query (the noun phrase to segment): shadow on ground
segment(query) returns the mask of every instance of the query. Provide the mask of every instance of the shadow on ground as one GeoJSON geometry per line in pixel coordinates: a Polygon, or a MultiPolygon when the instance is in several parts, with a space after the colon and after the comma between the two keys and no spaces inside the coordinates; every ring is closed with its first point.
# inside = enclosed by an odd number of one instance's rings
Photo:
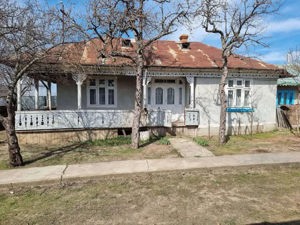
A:
{"type": "Polygon", "coordinates": [[[64,146],[60,148],[52,150],[48,150],[50,151],[40,153],[38,156],[31,158],[33,159],[26,160],[24,161],[24,165],[28,165],[38,161],[41,160],[52,157],[58,155],[64,154],[72,151],[86,144],[84,143],[75,143],[77,144],[67,145],[69,146],[64,146]]]}
{"type": "Polygon", "coordinates": [[[268,222],[255,223],[249,224],[247,225],[300,225],[300,220],[297,220],[295,221],[279,222],[272,223],[268,222]]]}

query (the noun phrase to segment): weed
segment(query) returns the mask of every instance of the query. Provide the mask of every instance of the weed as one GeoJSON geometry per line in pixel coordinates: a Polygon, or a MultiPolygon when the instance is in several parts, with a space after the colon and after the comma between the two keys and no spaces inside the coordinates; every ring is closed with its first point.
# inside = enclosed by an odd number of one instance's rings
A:
{"type": "Polygon", "coordinates": [[[168,137],[163,137],[159,139],[158,142],[160,145],[170,145],[170,141],[169,141],[168,137]]]}
{"type": "Polygon", "coordinates": [[[197,143],[198,145],[202,146],[206,147],[204,146],[209,146],[209,144],[208,140],[202,137],[197,137],[193,138],[193,141],[197,143]]]}
{"type": "Polygon", "coordinates": [[[119,136],[114,138],[108,139],[91,141],[88,141],[88,144],[94,146],[116,146],[130,144],[131,142],[130,136],[119,136]]]}

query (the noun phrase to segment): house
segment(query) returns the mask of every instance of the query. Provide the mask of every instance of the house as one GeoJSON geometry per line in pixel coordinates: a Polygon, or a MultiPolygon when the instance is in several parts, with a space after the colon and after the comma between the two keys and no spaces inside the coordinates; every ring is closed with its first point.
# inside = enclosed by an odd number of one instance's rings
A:
{"type": "Polygon", "coordinates": [[[293,69],[293,67],[288,64],[286,68],[290,75],[292,76],[278,79],[277,84],[278,85],[277,90],[277,96],[276,101],[277,105],[280,109],[277,110],[279,114],[279,110],[282,115],[282,116],[286,117],[286,123],[279,123],[279,126],[286,127],[298,127],[299,125],[299,114],[300,114],[299,110],[300,98],[299,100],[300,88],[300,78],[299,73],[297,70],[293,69]]]}
{"type": "MultiPolygon", "coordinates": [[[[16,128],[23,141],[29,141],[25,134],[41,135],[36,138],[30,138],[30,140],[45,139],[50,142],[59,138],[70,139],[72,135],[93,137],[97,138],[130,130],[132,124],[135,94],[135,71],[127,59],[99,57],[100,40],[94,39],[88,42],[71,43],[63,45],[63,52],[57,57],[52,56],[32,70],[28,75],[37,79],[50,81],[57,84],[57,109],[49,111],[16,111],[16,128]],[[46,131],[49,135],[43,136],[46,131]]],[[[222,62],[220,49],[197,42],[190,42],[187,35],[182,35],[179,41],[160,40],[153,43],[147,53],[147,62],[143,82],[143,106],[144,110],[141,122],[142,129],[157,132],[185,133],[191,135],[207,135],[218,134],[220,107],[219,101],[218,86],[222,72],[221,68],[222,62]]],[[[228,134],[234,134],[256,132],[273,130],[276,126],[276,101],[277,79],[284,76],[284,70],[267,63],[238,55],[234,55],[229,58],[229,75],[226,86],[226,93],[228,98],[227,117],[228,134]]],[[[135,40],[120,40],[120,50],[125,51],[130,51],[135,40]]]]}
{"type": "Polygon", "coordinates": [[[299,104],[298,99],[300,98],[299,97],[300,77],[298,73],[298,72],[292,70],[287,67],[287,71],[292,75],[294,76],[290,77],[287,77],[278,79],[277,83],[278,87],[277,94],[277,99],[276,101],[278,106],[285,105],[292,105],[299,104]]]}

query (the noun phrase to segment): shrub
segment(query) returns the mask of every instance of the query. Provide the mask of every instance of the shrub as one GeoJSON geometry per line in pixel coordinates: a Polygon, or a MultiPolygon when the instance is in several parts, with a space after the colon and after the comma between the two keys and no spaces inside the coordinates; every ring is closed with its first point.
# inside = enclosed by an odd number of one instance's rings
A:
{"type": "Polygon", "coordinates": [[[163,137],[159,139],[158,143],[162,145],[170,145],[170,141],[169,141],[168,137],[163,137]]]}
{"type": "Polygon", "coordinates": [[[193,138],[193,141],[197,143],[198,145],[202,146],[206,147],[204,146],[209,146],[209,144],[208,140],[202,137],[197,137],[193,138]]]}

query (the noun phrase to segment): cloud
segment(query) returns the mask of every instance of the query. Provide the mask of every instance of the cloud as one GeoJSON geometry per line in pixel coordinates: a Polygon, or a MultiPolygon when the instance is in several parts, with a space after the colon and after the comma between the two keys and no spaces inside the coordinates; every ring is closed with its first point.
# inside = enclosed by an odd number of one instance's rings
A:
{"type": "Polygon", "coordinates": [[[278,64],[285,64],[286,62],[286,52],[282,52],[279,51],[275,52],[270,52],[263,55],[260,55],[259,58],[260,60],[271,63],[278,64]]]}
{"type": "Polygon", "coordinates": [[[291,18],[286,20],[280,21],[276,21],[270,22],[267,26],[267,32],[271,33],[286,32],[296,31],[300,30],[300,18],[291,18]]]}

